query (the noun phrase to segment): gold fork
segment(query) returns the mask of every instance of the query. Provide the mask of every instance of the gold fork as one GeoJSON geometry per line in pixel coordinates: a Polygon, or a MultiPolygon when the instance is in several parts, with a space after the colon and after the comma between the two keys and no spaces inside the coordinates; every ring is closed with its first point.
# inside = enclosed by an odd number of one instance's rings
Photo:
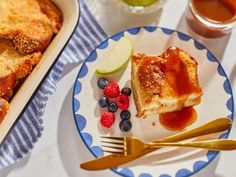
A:
{"type": "Polygon", "coordinates": [[[235,150],[236,148],[236,140],[224,139],[218,139],[202,141],[186,142],[165,142],[149,143],[145,143],[135,137],[115,137],[103,136],[102,138],[107,140],[101,142],[108,144],[106,145],[102,145],[103,147],[108,148],[110,149],[102,151],[106,152],[116,154],[131,156],[134,156],[139,154],[143,152],[144,150],[149,149],[156,149],[162,147],[168,147],[172,146],[179,147],[186,147],[199,148],[213,150],[219,151],[224,150],[235,150]]]}

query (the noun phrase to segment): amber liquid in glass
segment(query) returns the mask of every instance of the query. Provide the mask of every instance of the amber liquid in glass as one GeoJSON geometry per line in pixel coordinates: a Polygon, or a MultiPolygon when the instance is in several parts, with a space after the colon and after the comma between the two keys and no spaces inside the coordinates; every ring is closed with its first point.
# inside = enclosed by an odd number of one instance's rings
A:
{"type": "Polygon", "coordinates": [[[210,38],[213,38],[222,36],[231,32],[233,27],[235,26],[233,21],[236,21],[236,0],[190,0],[189,4],[189,8],[187,10],[186,18],[189,25],[192,29],[194,31],[202,36],[210,38]]]}
{"type": "Polygon", "coordinates": [[[234,8],[236,8],[233,3],[231,4],[230,5],[230,1],[235,1],[235,5],[236,3],[236,1],[234,0],[193,0],[193,4],[197,11],[203,16],[209,19],[216,21],[223,22],[227,21],[231,19],[235,16],[234,8]]]}

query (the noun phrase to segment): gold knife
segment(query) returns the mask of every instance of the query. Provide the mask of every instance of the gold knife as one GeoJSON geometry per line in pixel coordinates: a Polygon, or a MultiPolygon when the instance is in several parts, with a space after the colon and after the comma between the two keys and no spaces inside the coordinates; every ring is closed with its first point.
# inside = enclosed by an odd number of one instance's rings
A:
{"type": "MultiPolygon", "coordinates": [[[[230,119],[226,118],[218,118],[203,125],[194,129],[190,130],[177,134],[161,139],[154,142],[173,142],[180,141],[204,135],[220,132],[225,131],[231,127],[232,126],[232,122],[230,119]]],[[[147,154],[156,150],[158,149],[147,149],[140,154],[136,156],[112,155],[114,154],[92,160],[81,164],[80,167],[87,170],[101,170],[111,168],[113,168],[124,164],[137,159],[147,154]]]]}

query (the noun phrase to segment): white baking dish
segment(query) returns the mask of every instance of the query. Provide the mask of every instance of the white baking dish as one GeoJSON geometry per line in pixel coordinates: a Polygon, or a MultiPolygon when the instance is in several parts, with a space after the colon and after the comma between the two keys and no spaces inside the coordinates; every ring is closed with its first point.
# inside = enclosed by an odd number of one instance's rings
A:
{"type": "Polygon", "coordinates": [[[10,104],[10,108],[6,116],[0,125],[0,143],[2,141],[9,131],[12,126],[16,121],[23,113],[28,104],[33,98],[37,92],[44,80],[47,76],[59,57],[65,46],[69,40],[78,23],[80,11],[79,8],[79,4],[78,0],[53,0],[58,6],[61,10],[63,14],[63,24],[62,28],[52,41],[49,46],[43,54],[43,57],[39,63],[34,69],[32,73],[30,74],[21,87],[14,96],[10,104]]]}

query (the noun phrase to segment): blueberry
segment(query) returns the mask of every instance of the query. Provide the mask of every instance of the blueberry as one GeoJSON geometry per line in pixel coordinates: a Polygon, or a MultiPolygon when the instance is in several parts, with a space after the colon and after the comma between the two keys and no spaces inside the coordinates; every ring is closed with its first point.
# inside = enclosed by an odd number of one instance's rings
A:
{"type": "Polygon", "coordinates": [[[108,80],[104,78],[100,78],[97,82],[97,84],[100,89],[104,89],[107,84],[108,84],[108,80]]]}
{"type": "Polygon", "coordinates": [[[108,108],[109,112],[113,112],[113,113],[117,111],[118,109],[118,107],[116,103],[115,102],[111,102],[110,104],[109,102],[108,108]]]}
{"type": "Polygon", "coordinates": [[[125,120],[126,118],[127,120],[130,119],[131,115],[131,113],[127,110],[123,110],[120,114],[121,119],[125,120]]]}
{"type": "Polygon", "coordinates": [[[124,87],[121,91],[121,93],[127,96],[130,96],[132,92],[130,88],[128,87],[124,87]]]}
{"type": "Polygon", "coordinates": [[[99,99],[99,103],[100,107],[104,108],[105,106],[106,108],[109,102],[109,99],[106,97],[104,96],[99,99]]]}
{"type": "Polygon", "coordinates": [[[131,130],[132,126],[131,122],[128,120],[122,120],[119,125],[120,130],[123,132],[127,132],[131,130]]]}

